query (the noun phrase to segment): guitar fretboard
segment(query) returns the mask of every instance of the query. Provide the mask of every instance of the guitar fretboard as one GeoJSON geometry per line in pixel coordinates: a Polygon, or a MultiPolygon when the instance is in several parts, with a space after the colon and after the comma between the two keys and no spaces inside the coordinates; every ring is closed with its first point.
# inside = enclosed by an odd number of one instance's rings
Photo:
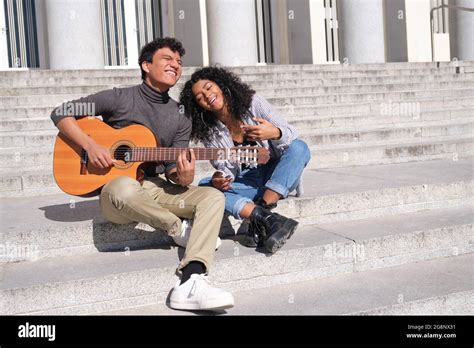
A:
{"type": "MultiPolygon", "coordinates": [[[[174,161],[178,159],[179,154],[185,150],[189,157],[189,148],[163,148],[141,147],[136,147],[131,150],[131,157],[130,161],[135,162],[160,161],[174,161]]],[[[218,148],[193,148],[194,153],[197,160],[216,160],[224,158],[226,153],[226,149],[218,148]]]]}

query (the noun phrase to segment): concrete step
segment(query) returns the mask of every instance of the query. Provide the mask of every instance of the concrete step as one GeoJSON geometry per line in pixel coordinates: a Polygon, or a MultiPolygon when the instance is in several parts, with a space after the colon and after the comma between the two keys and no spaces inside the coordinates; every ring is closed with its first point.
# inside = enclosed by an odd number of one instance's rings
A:
{"type": "Polygon", "coordinates": [[[312,161],[307,165],[311,168],[332,168],[365,165],[371,165],[435,160],[440,159],[447,159],[454,160],[474,155],[474,140],[472,135],[462,137],[458,136],[438,137],[427,139],[421,139],[408,141],[403,143],[398,140],[386,141],[378,141],[355,144],[319,145],[314,145],[310,147],[312,154],[312,161]]]}
{"type": "MultiPolygon", "coordinates": [[[[254,290],[341,275],[354,274],[427,260],[457,256],[464,266],[462,270],[469,268],[473,255],[460,256],[474,252],[472,215],[469,209],[455,209],[405,214],[363,221],[304,226],[300,228],[284,247],[272,257],[241,246],[235,241],[225,240],[216,255],[216,259],[210,274],[216,285],[233,292],[254,290]]],[[[3,280],[0,286],[0,314],[88,314],[146,305],[164,303],[175,281],[174,271],[183,249],[162,245],[148,249],[126,250],[52,258],[30,262],[10,263],[3,265],[3,280]]],[[[454,279],[464,279],[463,286],[472,285],[472,277],[466,277],[466,272],[459,272],[454,279]]],[[[463,287],[460,291],[470,290],[463,287]]]]}
{"type": "MultiPolygon", "coordinates": [[[[359,127],[355,129],[313,129],[301,130],[298,136],[303,140],[313,149],[313,154],[318,158],[325,157],[319,152],[328,146],[337,144],[348,145],[352,148],[360,144],[365,147],[375,142],[380,146],[380,142],[391,142],[386,148],[395,145],[401,145],[405,142],[414,142],[418,140],[432,140],[436,142],[438,137],[458,137],[458,142],[472,135],[474,122],[471,117],[466,119],[434,121],[427,125],[423,122],[393,125],[389,128],[385,125],[372,126],[364,128],[359,127]]],[[[4,146],[0,150],[0,161],[4,164],[0,172],[4,173],[9,170],[27,168],[31,170],[45,169],[50,173],[53,157],[53,146],[57,131],[44,131],[45,135],[41,136],[37,134],[29,135],[22,132],[11,132],[0,134],[0,140],[4,146]]],[[[210,167],[200,162],[198,166],[198,172],[209,171],[210,167]]],[[[331,146],[329,150],[335,150],[331,146]]],[[[201,143],[196,146],[202,147],[201,143]]]]}
{"type": "MultiPolygon", "coordinates": [[[[301,116],[293,110],[293,114],[288,115],[283,114],[290,124],[302,129],[327,129],[334,128],[364,126],[381,124],[390,125],[400,123],[416,122],[421,120],[427,122],[433,121],[450,120],[472,117],[474,116],[474,107],[470,108],[466,107],[423,112],[416,107],[404,110],[393,110],[389,107],[382,115],[375,113],[347,114],[325,115],[317,115],[301,116]]],[[[40,130],[55,130],[56,128],[48,116],[43,117],[19,118],[12,117],[6,118],[0,118],[0,135],[2,132],[40,130]]],[[[289,110],[283,110],[286,114],[289,110]]]]}
{"type": "Polygon", "coordinates": [[[9,118],[0,118],[0,133],[11,132],[22,132],[38,130],[53,130],[57,129],[49,117],[42,117],[20,118],[16,118],[13,117],[9,118]]]}
{"type": "Polygon", "coordinates": [[[474,67],[470,66],[466,66],[458,69],[457,70],[458,73],[462,73],[465,74],[470,75],[474,74],[474,67]]]}
{"type": "MultiPolygon", "coordinates": [[[[0,149],[0,160],[6,160],[5,165],[0,168],[0,174],[5,174],[17,171],[17,173],[21,173],[21,168],[27,168],[31,171],[35,171],[42,170],[46,173],[51,173],[53,162],[53,144],[34,148],[10,148],[0,149]]],[[[201,173],[206,172],[212,168],[209,163],[209,161],[198,161],[196,164],[196,169],[197,173],[201,173]]]]}
{"type": "MultiPolygon", "coordinates": [[[[325,78],[312,78],[284,79],[262,80],[250,79],[246,75],[242,76],[242,80],[247,83],[250,83],[252,87],[256,88],[268,86],[269,87],[281,87],[288,84],[294,86],[348,86],[357,85],[361,86],[370,85],[400,84],[401,83],[427,83],[431,82],[435,83],[440,82],[465,81],[471,81],[474,77],[472,74],[460,73],[458,74],[444,74],[400,76],[394,75],[380,75],[373,77],[369,76],[351,77],[333,77],[329,76],[325,78]]],[[[185,80],[180,80],[178,85],[184,85],[185,80]]]]}
{"type": "MultiPolygon", "coordinates": [[[[319,91],[327,92],[336,91],[345,93],[350,92],[363,91],[367,92],[378,91],[377,86],[381,87],[380,91],[387,90],[423,89],[414,87],[417,85],[425,85],[425,89],[442,88],[448,85],[455,87],[458,83],[468,86],[472,83],[474,77],[467,74],[453,76],[449,75],[445,77],[427,76],[421,76],[417,78],[411,77],[364,78],[327,79],[289,80],[280,80],[258,81],[249,82],[250,87],[254,89],[259,93],[263,90],[272,89],[276,94],[280,88],[313,88],[319,91]],[[376,81],[369,83],[374,80],[376,81]]],[[[179,84],[177,90],[183,89],[179,84]]]]}
{"type": "Polygon", "coordinates": [[[331,86],[313,87],[309,86],[305,87],[297,87],[293,86],[285,87],[277,87],[263,86],[263,89],[256,89],[259,94],[266,96],[282,97],[296,95],[313,95],[315,96],[331,94],[360,93],[378,93],[405,92],[423,90],[434,90],[466,88],[470,88],[474,87],[474,80],[470,81],[465,81],[430,83],[411,83],[391,84],[381,85],[351,86],[331,86]]]}
{"type": "MultiPolygon", "coordinates": [[[[366,113],[381,115],[389,114],[395,116],[402,114],[406,114],[410,115],[420,109],[420,113],[429,111],[449,109],[474,107],[474,99],[470,96],[467,97],[445,97],[406,99],[399,99],[391,98],[381,103],[380,101],[365,101],[333,104],[325,102],[312,105],[299,105],[287,104],[274,107],[288,119],[304,116],[314,116],[350,115],[366,113]]],[[[0,119],[5,120],[15,120],[21,118],[49,118],[52,110],[60,104],[49,103],[49,105],[41,106],[26,106],[0,107],[0,119]]]]}
{"type": "MultiPolygon", "coordinates": [[[[317,94],[331,93],[370,92],[418,90],[427,89],[442,89],[466,87],[474,87],[474,78],[465,78],[450,78],[447,80],[437,79],[439,80],[409,82],[391,83],[380,84],[380,83],[360,85],[341,85],[321,86],[321,79],[301,81],[297,80],[287,81],[275,81],[261,82],[257,84],[252,84],[252,88],[256,89],[258,93],[267,94],[273,92],[275,96],[293,94],[317,94]]],[[[40,86],[30,87],[0,88],[0,96],[21,96],[44,95],[75,94],[89,95],[100,91],[110,89],[118,86],[101,82],[101,84],[85,85],[78,85],[70,84],[63,86],[50,86],[46,87],[40,86]]],[[[139,82],[134,83],[123,84],[119,87],[126,87],[134,85],[139,82]]],[[[179,84],[176,89],[180,92],[184,84],[179,84]]]]}
{"type": "MultiPolygon", "coordinates": [[[[314,145],[310,147],[312,154],[312,160],[307,166],[314,169],[357,166],[426,161],[445,159],[454,161],[474,155],[474,138],[470,135],[463,137],[458,136],[438,137],[423,139],[411,140],[403,143],[399,140],[387,141],[378,141],[361,143],[328,145],[314,145]]],[[[49,155],[40,154],[36,162],[31,162],[25,169],[20,166],[16,167],[8,167],[0,169],[0,197],[12,197],[42,195],[62,192],[57,187],[52,174],[51,159],[49,155]]],[[[196,174],[195,185],[199,182],[200,178],[211,175],[214,170],[208,162],[200,161],[196,167],[196,174]]],[[[17,151],[6,156],[13,156],[12,162],[21,160],[24,155],[27,159],[29,154],[23,155],[17,151]]]]}
{"type": "MultiPolygon", "coordinates": [[[[409,112],[404,111],[400,112],[387,111],[385,114],[361,114],[347,115],[347,114],[328,116],[320,116],[320,115],[295,117],[288,118],[288,122],[299,129],[335,129],[347,127],[359,127],[380,125],[384,125],[388,127],[401,123],[407,123],[423,121],[427,127],[432,121],[451,120],[466,118],[470,118],[474,117],[474,108],[463,108],[456,109],[420,112],[416,112],[416,108],[409,112]]],[[[43,123],[38,123],[37,126],[41,127],[43,123]]],[[[11,128],[13,124],[5,124],[11,128]]],[[[25,124],[28,119],[23,119],[25,124]]]]}
{"type": "Polygon", "coordinates": [[[319,70],[307,71],[303,70],[299,72],[289,72],[283,71],[279,72],[259,73],[236,73],[248,82],[262,80],[287,79],[291,79],[300,78],[304,79],[311,78],[334,78],[357,77],[369,77],[392,76],[434,75],[444,75],[467,74],[470,72],[471,67],[447,67],[445,68],[422,68],[420,69],[414,68],[394,70],[379,70],[375,69],[363,70],[351,70],[339,69],[331,71],[323,71],[319,70]]]}
{"type": "Polygon", "coordinates": [[[339,129],[312,129],[300,130],[298,133],[300,138],[306,142],[309,146],[316,145],[346,144],[355,142],[364,143],[374,141],[383,141],[398,140],[402,142],[419,138],[426,138],[442,136],[467,136],[473,134],[473,127],[474,123],[472,117],[458,120],[434,121],[429,123],[421,122],[401,123],[394,125],[386,125],[384,124],[347,129],[343,128],[339,129]]]}
{"type": "MultiPolygon", "coordinates": [[[[360,93],[337,93],[321,95],[303,94],[296,94],[288,90],[289,94],[283,97],[275,97],[273,92],[268,91],[260,95],[267,98],[269,102],[276,106],[280,106],[291,105],[295,106],[304,105],[312,105],[334,103],[343,103],[369,101],[382,101],[424,98],[440,98],[468,97],[472,96],[474,92],[474,88],[453,88],[449,89],[424,90],[382,92],[360,93]]],[[[14,107],[22,106],[26,107],[33,106],[37,107],[42,106],[59,105],[64,102],[80,98],[82,94],[73,95],[69,94],[62,94],[58,95],[13,96],[5,97],[0,97],[0,107],[4,109],[14,107]]]]}
{"type": "MultiPolygon", "coordinates": [[[[27,168],[26,170],[22,170],[22,168],[0,168],[0,197],[24,197],[41,196],[60,193],[62,192],[57,186],[52,173],[52,167],[49,165],[36,165],[31,168],[27,168]]],[[[204,177],[212,176],[214,169],[209,163],[204,161],[198,163],[196,166],[196,176],[193,185],[197,185],[200,179],[204,177]]]]}
{"type": "Polygon", "coordinates": [[[50,146],[53,144],[57,134],[59,130],[51,129],[49,130],[34,130],[14,132],[6,132],[0,133],[0,148],[4,149],[9,148],[27,147],[31,148],[45,146],[47,145],[50,146]]]}
{"type": "MultiPolygon", "coordinates": [[[[225,312],[231,315],[474,315],[474,284],[472,280],[474,276],[472,265],[474,258],[473,253],[420,262],[363,272],[357,272],[320,279],[290,284],[278,285],[266,288],[240,291],[234,292],[235,306],[225,312]]],[[[137,307],[99,313],[103,315],[192,315],[197,313],[173,310],[163,303],[154,305],[137,307]]]]}
{"type": "MultiPolygon", "coordinates": [[[[466,74],[455,68],[449,68],[447,69],[406,69],[399,71],[382,71],[378,70],[356,71],[307,71],[247,74],[239,74],[243,81],[250,84],[256,83],[259,84],[277,81],[293,81],[320,80],[322,84],[342,84],[341,79],[346,79],[351,78],[353,82],[355,78],[371,79],[377,81],[389,81],[392,79],[410,79],[414,82],[420,82],[412,79],[417,76],[423,77],[430,76],[430,79],[451,79],[456,80],[461,75],[463,80],[473,80],[471,74],[466,74]]],[[[102,75],[95,75],[95,71],[88,70],[86,71],[81,71],[77,74],[65,76],[60,75],[65,71],[55,72],[51,71],[45,72],[40,76],[28,77],[30,76],[21,77],[13,75],[7,76],[0,82],[0,88],[6,89],[10,88],[31,87],[58,86],[68,87],[76,84],[87,85],[93,84],[97,86],[98,84],[110,86],[120,84],[131,85],[140,83],[140,73],[137,71],[132,74],[128,71],[124,74],[120,75],[116,73],[110,74],[108,70],[100,71],[96,72],[102,75]]],[[[184,74],[175,89],[179,90],[191,75],[184,74]]]]}
{"type": "MultiPolygon", "coordinates": [[[[357,126],[352,128],[331,128],[315,129],[307,128],[298,130],[299,138],[305,141],[309,146],[316,145],[342,144],[397,140],[401,142],[425,138],[445,136],[468,136],[473,133],[474,118],[460,118],[460,119],[423,122],[398,123],[390,125],[382,124],[377,125],[357,126]]],[[[4,163],[3,169],[28,166],[31,170],[36,166],[52,166],[53,145],[58,131],[53,130],[8,132],[0,133],[0,162],[4,163]]],[[[202,148],[202,143],[196,145],[202,148]]]]}
{"type": "Polygon", "coordinates": [[[374,101],[341,103],[320,103],[313,105],[298,105],[290,104],[275,106],[275,109],[279,111],[289,120],[296,117],[309,116],[317,117],[318,116],[330,116],[353,115],[369,114],[378,115],[381,117],[388,115],[396,117],[416,114],[418,109],[420,113],[441,110],[448,110],[459,108],[467,108],[474,107],[474,99],[471,97],[461,97],[445,98],[440,98],[395,99],[391,98],[382,102],[378,101],[374,101]]]}
{"type": "Polygon", "coordinates": [[[235,67],[230,68],[237,73],[248,73],[266,71],[292,71],[296,70],[307,71],[328,71],[351,70],[393,70],[416,69],[437,68],[437,69],[449,67],[474,67],[474,61],[453,61],[451,62],[394,62],[378,63],[356,64],[331,64],[312,64],[278,65],[255,66],[235,67]],[[286,69],[287,66],[290,69],[286,69]]]}
{"type": "Polygon", "coordinates": [[[57,186],[52,175],[52,168],[48,166],[32,169],[27,168],[19,169],[2,170],[0,177],[0,197],[27,197],[47,195],[59,193],[62,191],[57,186]]]}
{"type": "Polygon", "coordinates": [[[294,105],[292,106],[309,105],[316,105],[320,103],[344,103],[370,101],[377,101],[382,102],[379,104],[388,103],[392,100],[415,100],[419,98],[433,98],[437,97],[441,99],[445,98],[468,97],[473,95],[474,89],[454,89],[444,90],[440,89],[438,90],[427,90],[396,92],[366,93],[355,93],[333,94],[321,95],[317,96],[311,95],[296,95],[284,97],[275,97],[272,95],[263,95],[272,105],[277,106],[294,105]]]}
{"type": "MultiPolygon", "coordinates": [[[[245,82],[251,84],[272,81],[292,81],[325,79],[328,83],[335,79],[358,78],[381,78],[387,80],[402,77],[407,78],[415,76],[431,76],[439,78],[448,77],[454,78],[457,76],[464,75],[466,79],[472,79],[471,74],[465,73],[463,69],[450,68],[448,69],[421,69],[394,71],[379,71],[375,70],[361,71],[333,71],[329,72],[315,71],[287,72],[266,73],[244,74],[237,74],[245,82]]],[[[88,71],[81,75],[64,76],[57,76],[51,73],[36,77],[22,77],[6,76],[0,83],[0,88],[17,87],[31,87],[54,86],[55,80],[64,80],[59,85],[70,86],[72,82],[77,82],[81,84],[91,82],[96,85],[102,81],[102,84],[118,83],[133,84],[140,83],[140,74],[138,71],[132,74],[118,75],[113,75],[105,73],[103,76],[96,76],[92,72],[88,71]],[[25,81],[21,79],[30,79],[30,81],[25,81]]],[[[190,77],[190,75],[183,74],[177,86],[182,86],[190,77]]]]}
{"type": "MultiPolygon", "coordinates": [[[[382,75],[375,77],[333,77],[329,76],[325,78],[303,77],[257,80],[251,79],[244,74],[241,79],[245,82],[251,83],[251,87],[258,89],[274,87],[292,87],[343,86],[355,86],[378,85],[409,83],[431,83],[465,81],[472,81],[474,78],[473,74],[437,74],[433,75],[412,75],[408,76],[386,75],[382,75]]],[[[18,91],[25,90],[32,94],[36,94],[36,88],[84,86],[107,86],[107,88],[140,84],[142,81],[139,75],[132,77],[112,77],[114,76],[97,78],[91,77],[71,77],[66,79],[53,77],[47,77],[39,79],[19,80],[11,79],[4,82],[5,87],[0,87],[0,95],[13,95],[18,94],[18,91]]],[[[183,87],[188,78],[183,76],[173,89],[179,92],[183,87]]]]}
{"type": "MultiPolygon", "coordinates": [[[[317,65],[313,64],[275,65],[257,66],[225,67],[237,74],[277,73],[280,72],[328,72],[351,71],[359,71],[363,72],[372,71],[380,71],[397,72],[407,70],[429,70],[440,71],[474,66],[472,61],[455,61],[457,62],[435,63],[398,63],[364,64],[331,64],[317,65]]],[[[139,75],[139,69],[121,68],[115,68],[113,69],[96,69],[74,70],[47,70],[39,69],[17,70],[11,69],[4,71],[0,71],[0,77],[37,78],[52,76],[57,77],[73,77],[92,76],[96,77],[111,76],[135,76],[139,75]]],[[[200,67],[183,67],[183,75],[186,76],[191,74],[200,67]]]]}
{"type": "MultiPolygon", "coordinates": [[[[432,209],[445,209],[472,204],[473,200],[473,157],[467,159],[451,160],[331,169],[305,170],[303,179],[305,191],[304,196],[299,198],[291,197],[280,202],[276,211],[299,220],[304,225],[329,223],[388,216],[432,209]]],[[[154,229],[143,224],[116,225],[106,222],[101,214],[97,198],[86,199],[63,194],[22,198],[2,198],[0,202],[2,215],[3,238],[14,246],[35,248],[36,257],[40,259],[59,256],[69,256],[100,251],[124,250],[124,248],[149,247],[168,243],[169,239],[161,232],[149,233],[154,229]]],[[[14,261],[32,259],[34,255],[26,255],[19,252],[4,261],[14,261]]],[[[229,223],[237,229],[239,224],[232,219],[229,223]]]]}

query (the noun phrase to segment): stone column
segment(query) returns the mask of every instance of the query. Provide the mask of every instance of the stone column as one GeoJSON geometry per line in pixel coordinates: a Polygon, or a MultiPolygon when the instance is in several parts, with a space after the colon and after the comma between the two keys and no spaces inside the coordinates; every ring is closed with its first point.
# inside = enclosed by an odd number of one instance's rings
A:
{"type": "Polygon", "coordinates": [[[37,30],[38,49],[39,61],[39,67],[42,68],[49,69],[50,65],[49,62],[48,49],[49,49],[48,45],[47,30],[45,0],[36,0],[35,3],[37,30]]]}
{"type": "Polygon", "coordinates": [[[385,63],[385,57],[384,19],[383,0],[340,0],[338,4],[340,47],[341,48],[340,59],[343,63],[347,59],[349,63],[353,64],[368,63],[385,63]]]}
{"type": "Polygon", "coordinates": [[[430,21],[430,0],[405,0],[406,16],[407,45],[408,59],[409,62],[432,62],[431,26],[430,21]]]}
{"type": "Polygon", "coordinates": [[[311,32],[311,36],[312,60],[313,64],[322,64],[327,63],[326,47],[327,35],[326,37],[325,18],[325,13],[324,0],[309,0],[310,12],[311,32]]]}
{"type": "Polygon", "coordinates": [[[5,15],[3,3],[1,4],[0,5],[0,69],[5,69],[9,68],[8,54],[7,35],[8,35],[7,30],[7,24],[5,21],[5,15]]]}
{"type": "Polygon", "coordinates": [[[133,68],[139,68],[138,61],[139,50],[138,46],[137,37],[137,24],[136,19],[135,0],[125,0],[124,3],[125,27],[126,33],[127,55],[127,66],[133,68]]]}
{"type": "Polygon", "coordinates": [[[48,34],[49,57],[51,69],[100,69],[104,68],[104,58],[101,8],[99,0],[46,0],[46,11],[48,34]]]}
{"type": "Polygon", "coordinates": [[[219,64],[223,66],[245,66],[257,64],[257,38],[256,25],[255,4],[254,0],[207,0],[206,8],[207,10],[207,26],[209,50],[209,58],[210,64],[219,64]]]}

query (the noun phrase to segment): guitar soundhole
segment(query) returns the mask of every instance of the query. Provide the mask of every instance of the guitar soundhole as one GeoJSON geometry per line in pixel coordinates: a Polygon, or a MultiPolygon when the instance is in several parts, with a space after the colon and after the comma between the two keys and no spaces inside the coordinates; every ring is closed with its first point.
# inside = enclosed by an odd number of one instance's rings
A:
{"type": "Polygon", "coordinates": [[[124,163],[122,164],[126,164],[130,162],[132,158],[131,159],[132,154],[131,149],[129,146],[125,145],[121,145],[117,147],[114,152],[114,159],[115,159],[124,163]]]}

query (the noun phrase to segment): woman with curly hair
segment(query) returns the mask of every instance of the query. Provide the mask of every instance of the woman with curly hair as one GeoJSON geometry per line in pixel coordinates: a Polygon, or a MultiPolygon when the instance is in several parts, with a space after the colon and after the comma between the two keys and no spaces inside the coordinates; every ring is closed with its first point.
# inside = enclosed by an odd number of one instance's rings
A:
{"type": "Polygon", "coordinates": [[[308,147],[304,142],[298,139],[295,129],[287,123],[265,99],[257,95],[248,85],[243,83],[236,75],[224,69],[216,67],[205,67],[193,73],[190,80],[186,82],[180,97],[180,103],[184,106],[186,114],[192,118],[192,126],[191,139],[203,142],[205,147],[228,148],[239,146],[261,146],[269,149],[271,160],[264,165],[253,167],[226,160],[210,162],[217,171],[211,177],[201,180],[199,186],[212,186],[224,192],[226,199],[225,210],[238,219],[249,219],[250,226],[243,243],[249,247],[262,246],[270,253],[276,252],[295,231],[299,222],[270,211],[277,206],[278,199],[285,198],[297,187],[304,169],[311,157],[308,147]]]}

